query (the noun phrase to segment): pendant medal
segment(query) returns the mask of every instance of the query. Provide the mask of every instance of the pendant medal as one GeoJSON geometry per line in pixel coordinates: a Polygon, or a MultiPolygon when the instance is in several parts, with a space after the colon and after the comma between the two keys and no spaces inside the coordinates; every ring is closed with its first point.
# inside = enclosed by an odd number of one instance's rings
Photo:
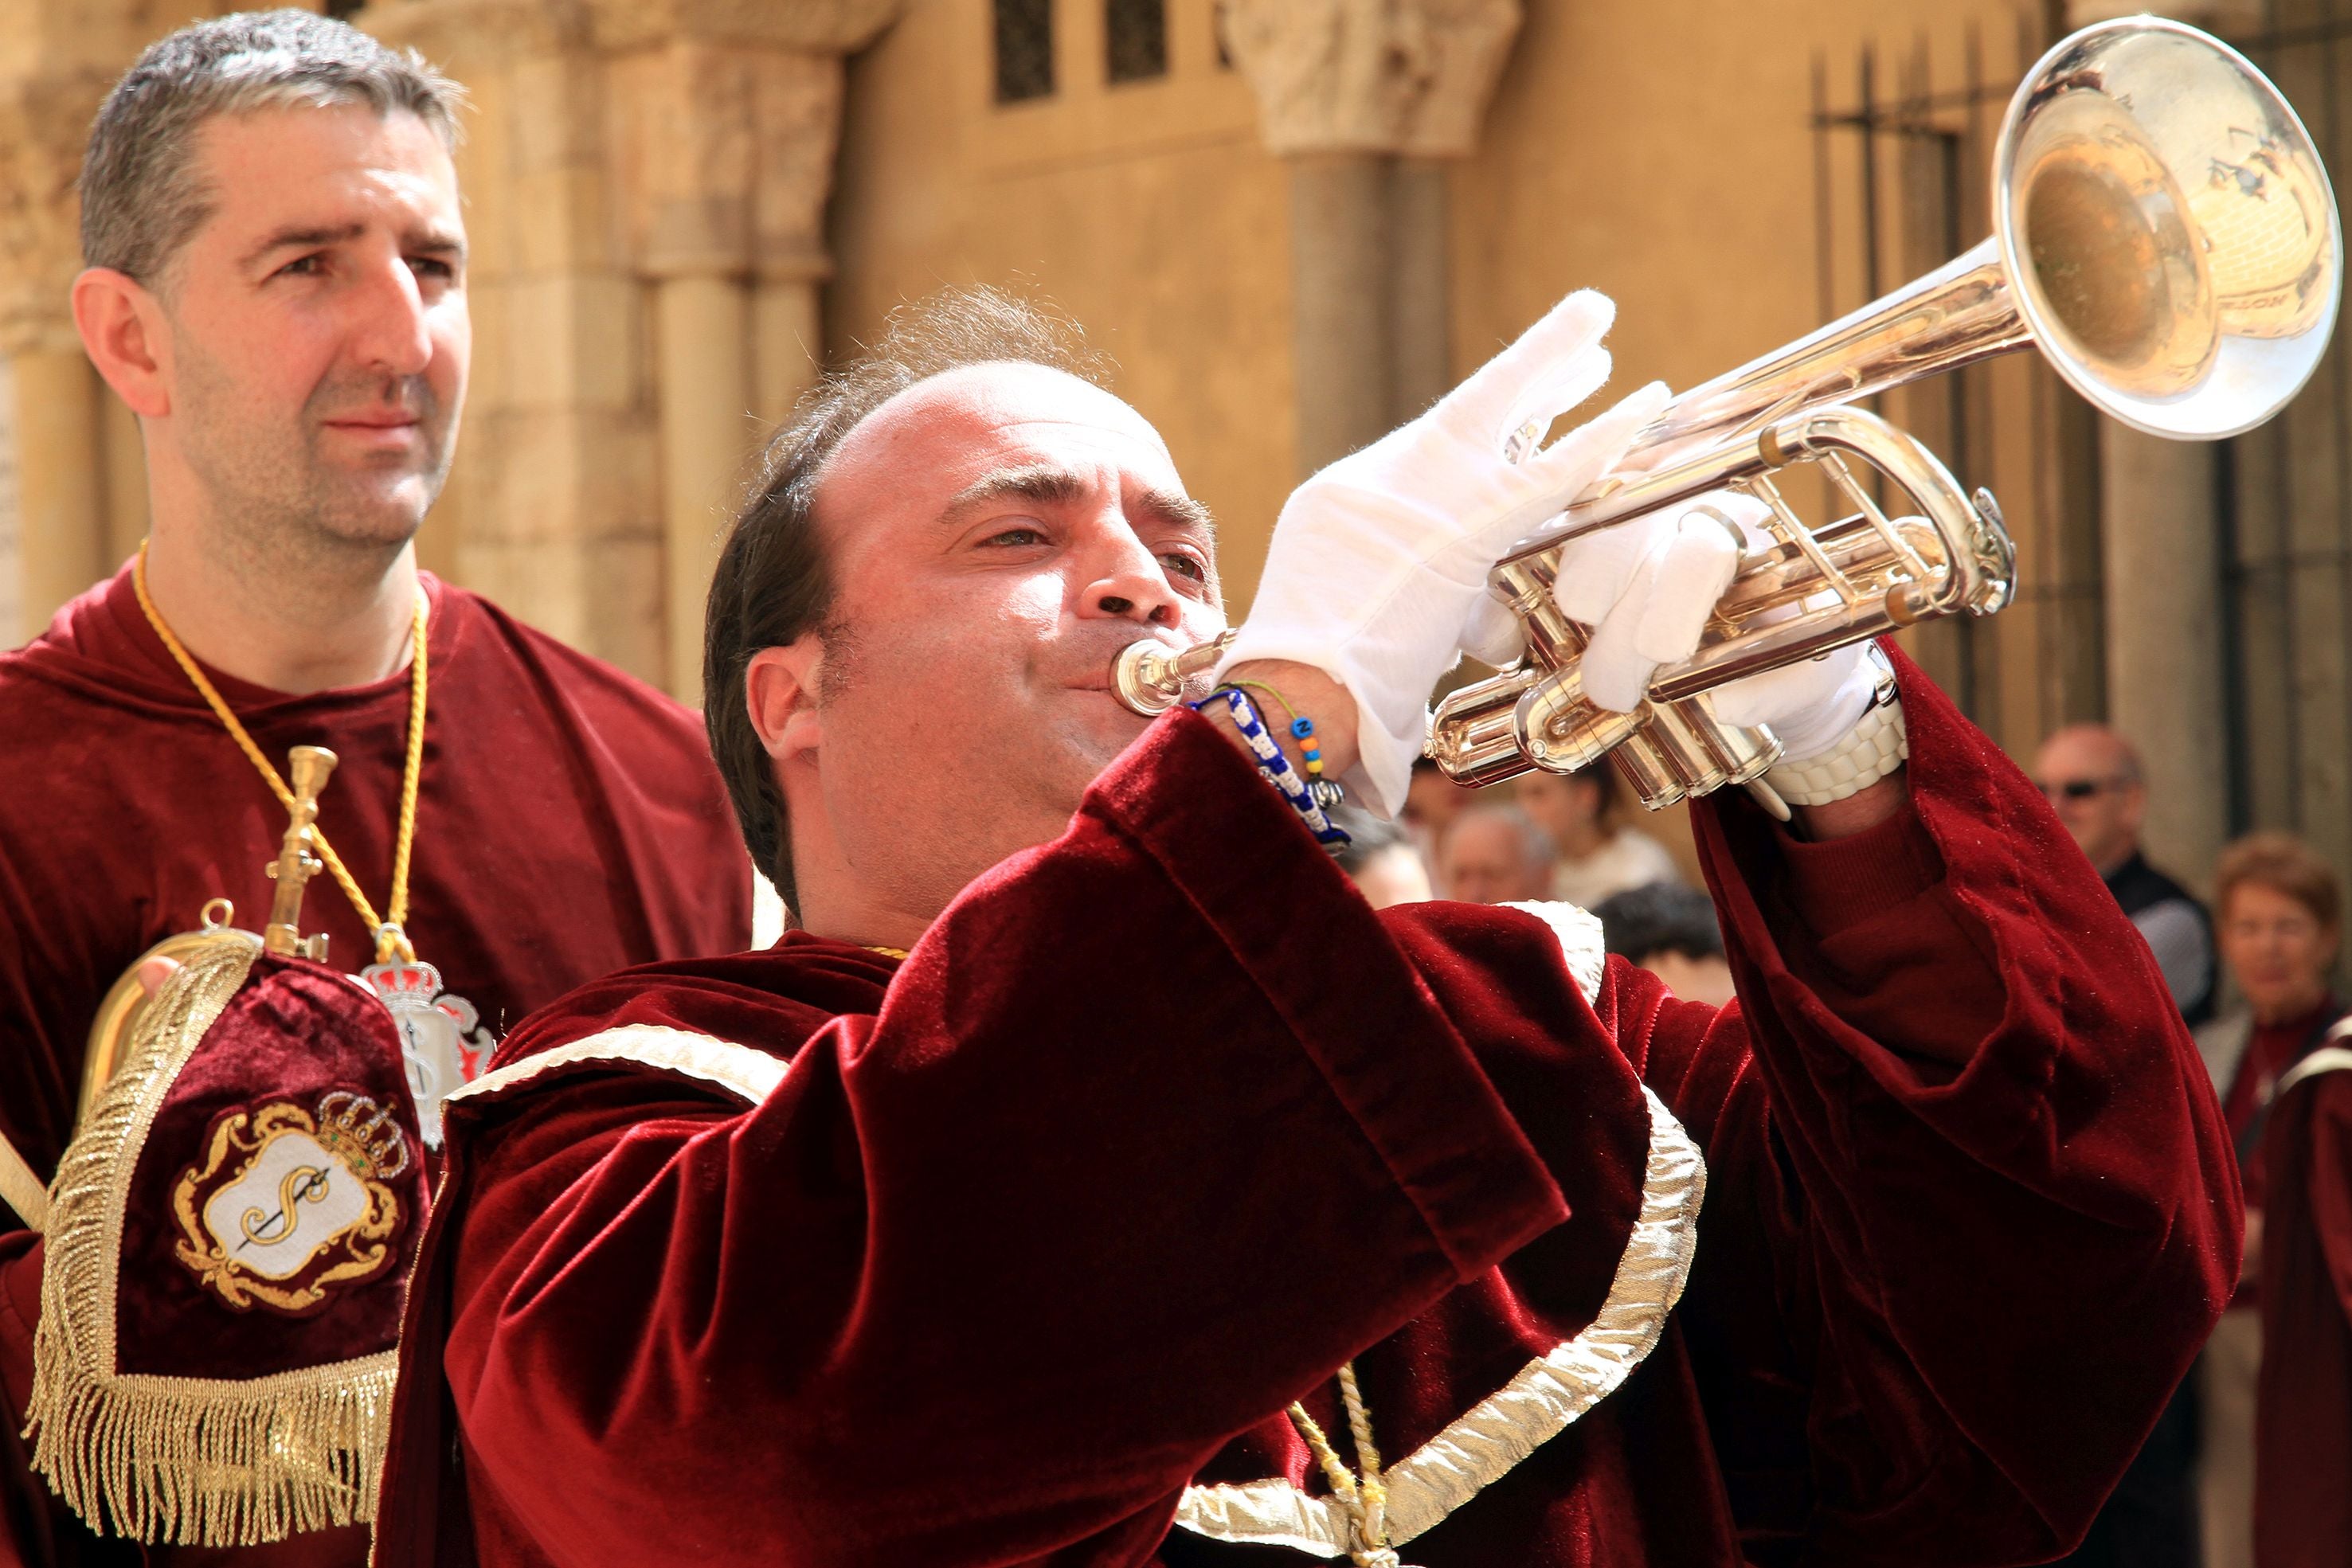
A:
{"type": "Polygon", "coordinates": [[[421,959],[374,964],[362,969],[361,977],[384,1003],[400,1032],[406,1078],[415,1101],[421,1134],[428,1148],[440,1149],[443,1137],[442,1102],[446,1095],[483,1072],[498,1043],[480,1024],[478,1009],[466,998],[445,990],[438,969],[421,959]]]}

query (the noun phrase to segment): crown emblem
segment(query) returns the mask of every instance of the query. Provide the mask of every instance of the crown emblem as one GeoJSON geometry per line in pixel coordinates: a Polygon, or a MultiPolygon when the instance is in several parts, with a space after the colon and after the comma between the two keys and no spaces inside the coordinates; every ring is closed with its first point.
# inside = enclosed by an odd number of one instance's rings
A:
{"type": "Polygon", "coordinates": [[[388,1180],[406,1171],[411,1157],[406,1139],[390,1110],[369,1097],[340,1089],[325,1094],[317,1104],[315,1139],[322,1147],[373,1179],[388,1180]]]}
{"type": "Polygon", "coordinates": [[[442,977],[436,967],[420,959],[373,965],[366,970],[366,978],[389,1006],[430,1007],[442,991],[442,977]]]}

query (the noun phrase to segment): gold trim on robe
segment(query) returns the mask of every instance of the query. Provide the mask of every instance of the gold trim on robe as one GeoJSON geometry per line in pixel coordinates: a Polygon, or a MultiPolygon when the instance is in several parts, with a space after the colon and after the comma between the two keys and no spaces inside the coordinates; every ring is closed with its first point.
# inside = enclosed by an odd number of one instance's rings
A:
{"type": "MultiPolygon", "coordinates": [[[[1699,1149],[1663,1103],[1644,1087],[1651,1124],[1643,1205],[1601,1311],[1584,1331],[1529,1363],[1501,1389],[1460,1417],[1406,1458],[1386,1471],[1388,1541],[1401,1546],[1433,1527],[1612,1393],[1656,1345],[1685,1285],[1695,1252],[1706,1171],[1699,1149]]],[[[1349,1551],[1349,1523],[1345,1509],[1332,1500],[1308,1495],[1284,1479],[1185,1489],[1175,1517],[1176,1525],[1217,1541],[1289,1547],[1328,1559],[1349,1551]]]]}
{"type": "Polygon", "coordinates": [[[135,1540],[221,1546],[247,1545],[373,1519],[398,1363],[394,1350],[257,1378],[229,1380],[117,1372],[116,1315],[122,1235],[132,1176],[156,1115],[184,1066],[245,979],[257,950],[244,941],[226,941],[193,955],[156,996],[63,1159],[52,1191],[26,1428],[34,1465],[79,1515],[135,1540]]]}

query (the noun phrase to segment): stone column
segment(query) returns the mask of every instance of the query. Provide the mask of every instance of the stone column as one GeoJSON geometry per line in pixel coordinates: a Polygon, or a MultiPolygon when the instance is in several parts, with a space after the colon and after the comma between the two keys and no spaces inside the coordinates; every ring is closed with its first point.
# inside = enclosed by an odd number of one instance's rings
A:
{"type": "Polygon", "coordinates": [[[106,465],[101,438],[101,384],[77,342],[72,347],[41,346],[17,349],[7,355],[16,394],[15,426],[22,583],[18,640],[37,633],[55,610],[109,572],[105,483],[106,465]]]}
{"type": "Polygon", "coordinates": [[[80,266],[77,181],[88,126],[112,78],[107,60],[127,64],[143,41],[115,19],[78,38],[61,18],[37,12],[0,38],[0,185],[11,201],[0,222],[0,350],[14,389],[13,444],[17,493],[14,625],[0,626],[0,645],[12,645],[41,631],[58,607],[107,574],[113,565],[109,529],[106,389],[84,354],[71,320],[68,291],[80,266]]]}
{"type": "Polygon", "coordinates": [[[2215,454],[2211,444],[2168,441],[2103,420],[2100,439],[2108,718],[2144,755],[2148,805],[2145,839],[2151,858],[2192,884],[2205,885],[2228,831],[2222,570],[2215,503],[2215,454]]]}
{"type": "Polygon", "coordinates": [[[822,360],[820,286],[829,271],[821,232],[838,137],[844,55],[871,38],[896,8],[870,0],[823,8],[779,6],[772,15],[713,6],[707,19],[691,5],[674,8],[659,38],[616,66],[638,145],[626,202],[639,267],[654,287],[662,502],[666,685],[683,700],[699,701],[703,612],[717,550],[764,438],[817,373],[822,360]]]}
{"type": "Polygon", "coordinates": [[[1447,339],[1445,161],[1474,151],[1479,121],[1521,18],[1518,0],[1230,0],[1223,14],[1227,47],[1258,97],[1265,143],[1291,164],[1297,465],[1303,475],[1376,438],[1433,401],[1454,380],[1447,339]]]}

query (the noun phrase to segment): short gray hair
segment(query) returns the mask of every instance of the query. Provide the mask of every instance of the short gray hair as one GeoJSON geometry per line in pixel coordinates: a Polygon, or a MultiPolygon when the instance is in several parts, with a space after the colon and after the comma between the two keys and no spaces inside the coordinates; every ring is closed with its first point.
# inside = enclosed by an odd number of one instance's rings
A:
{"type": "Polygon", "coordinates": [[[118,270],[152,287],[173,256],[211,214],[213,193],[194,168],[195,131],[210,118],[270,109],[364,104],[382,116],[404,110],[422,119],[454,151],[464,90],[411,50],[394,50],[341,21],[301,10],[232,14],[185,26],[151,46],[112,89],[96,116],[79,179],[81,242],[86,264],[118,270]]]}
{"type": "Polygon", "coordinates": [[[1558,856],[1552,838],[1524,808],[1508,802],[1492,801],[1474,804],[1464,809],[1447,827],[1448,840],[1467,824],[1490,821],[1499,823],[1508,830],[1517,841],[1523,865],[1531,872],[1548,869],[1558,856]]]}

